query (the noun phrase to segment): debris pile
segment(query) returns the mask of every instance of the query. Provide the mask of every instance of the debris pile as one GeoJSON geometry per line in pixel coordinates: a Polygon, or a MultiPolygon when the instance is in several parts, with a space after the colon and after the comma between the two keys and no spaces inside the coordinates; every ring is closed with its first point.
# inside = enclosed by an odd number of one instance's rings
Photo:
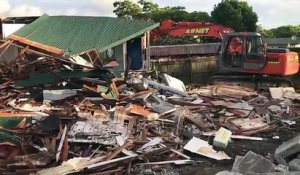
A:
{"type": "MultiPolygon", "coordinates": [[[[273,88],[270,93],[260,94],[251,89],[221,85],[202,87],[185,86],[180,80],[165,74],[158,75],[154,72],[132,72],[126,71],[123,78],[118,78],[109,70],[109,66],[97,68],[58,58],[41,57],[32,61],[21,59],[14,65],[1,67],[1,79],[0,89],[1,93],[0,120],[0,153],[1,163],[0,173],[9,174],[38,174],[42,175],[51,174],[74,174],[78,173],[89,174],[95,173],[100,174],[144,174],[147,166],[156,166],[170,164],[180,165],[191,164],[197,161],[194,157],[203,157],[207,159],[222,161],[233,159],[236,155],[227,150],[233,140],[259,140],[280,139],[276,133],[283,127],[289,127],[297,124],[296,120],[300,111],[297,104],[298,98],[291,98],[291,93],[285,93],[276,99],[271,97],[278,95],[273,88]],[[261,137],[263,132],[271,134],[268,138],[261,137]],[[210,141],[212,135],[214,139],[210,141]]],[[[290,165],[292,171],[299,168],[299,158],[287,163],[287,159],[299,152],[299,137],[289,143],[278,148],[275,153],[276,160],[281,160],[280,164],[290,165]]],[[[234,165],[233,172],[243,173],[247,170],[239,171],[251,159],[259,160],[269,166],[268,172],[277,171],[275,164],[271,162],[262,156],[250,152],[243,157],[237,157],[234,165]]]]}

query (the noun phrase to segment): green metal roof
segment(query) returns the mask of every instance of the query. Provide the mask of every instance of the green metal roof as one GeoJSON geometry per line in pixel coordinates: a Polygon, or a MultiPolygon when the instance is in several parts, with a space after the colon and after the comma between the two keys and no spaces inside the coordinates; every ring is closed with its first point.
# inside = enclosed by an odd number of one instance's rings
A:
{"type": "MultiPolygon", "coordinates": [[[[32,23],[21,28],[12,35],[25,40],[29,43],[35,43],[48,46],[62,50],[69,55],[76,55],[90,50],[95,49],[101,52],[141,35],[145,32],[154,29],[160,25],[157,23],[152,23],[144,21],[121,18],[105,17],[94,17],[72,16],[53,16],[43,15],[32,23]]],[[[8,37],[12,39],[14,37],[8,37]]]]}

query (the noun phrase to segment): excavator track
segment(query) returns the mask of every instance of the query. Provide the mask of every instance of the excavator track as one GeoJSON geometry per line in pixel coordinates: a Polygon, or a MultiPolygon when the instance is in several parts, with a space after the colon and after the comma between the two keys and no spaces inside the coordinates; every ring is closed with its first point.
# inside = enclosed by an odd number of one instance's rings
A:
{"type": "Polygon", "coordinates": [[[236,74],[232,73],[228,74],[224,73],[220,73],[212,75],[208,81],[208,84],[213,85],[225,85],[240,86],[245,87],[252,88],[258,91],[265,91],[269,90],[269,87],[293,87],[293,83],[289,79],[285,77],[275,76],[253,75],[245,74],[236,74]]]}

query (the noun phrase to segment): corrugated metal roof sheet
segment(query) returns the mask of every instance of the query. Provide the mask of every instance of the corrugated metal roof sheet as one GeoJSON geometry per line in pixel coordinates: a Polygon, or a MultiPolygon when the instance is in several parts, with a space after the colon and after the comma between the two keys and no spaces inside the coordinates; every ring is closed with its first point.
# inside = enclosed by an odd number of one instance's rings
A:
{"type": "Polygon", "coordinates": [[[32,23],[22,28],[9,37],[9,39],[15,40],[41,49],[58,54],[62,51],[69,55],[76,55],[90,50],[95,49],[101,52],[125,42],[159,26],[159,23],[152,23],[144,21],[126,19],[122,18],[104,17],[94,17],[72,16],[53,16],[43,15],[32,23]]]}
{"type": "Polygon", "coordinates": [[[151,46],[150,49],[150,56],[154,57],[165,56],[187,55],[212,55],[217,54],[220,43],[209,43],[205,44],[193,44],[179,45],[175,45],[155,46],[151,46]]]}
{"type": "Polygon", "coordinates": [[[294,38],[296,39],[288,38],[266,38],[263,40],[267,43],[265,44],[299,44],[300,42],[300,38],[298,37],[294,38]]]}

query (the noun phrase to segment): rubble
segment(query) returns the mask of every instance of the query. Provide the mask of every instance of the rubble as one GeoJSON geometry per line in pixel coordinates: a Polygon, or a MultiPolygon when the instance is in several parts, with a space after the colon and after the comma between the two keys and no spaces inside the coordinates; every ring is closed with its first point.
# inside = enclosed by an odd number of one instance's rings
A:
{"type": "Polygon", "coordinates": [[[271,95],[272,98],[277,99],[292,98],[294,97],[292,96],[296,96],[296,93],[294,88],[292,87],[281,87],[277,88],[271,87],[273,88],[269,88],[271,95]]]}
{"type": "Polygon", "coordinates": [[[236,173],[227,171],[223,171],[216,174],[217,175],[243,175],[240,173],[236,173]]]}
{"type": "MultiPolygon", "coordinates": [[[[34,60],[28,59],[17,60],[15,64],[9,66],[1,67],[0,94],[0,158],[4,160],[1,164],[0,173],[15,174],[22,170],[23,174],[53,174],[54,170],[58,174],[81,173],[85,174],[106,173],[132,174],[142,167],[149,167],[140,171],[153,173],[152,166],[178,166],[193,165],[199,159],[209,161],[232,161],[239,153],[232,153],[232,143],[242,141],[256,142],[281,141],[283,135],[278,135],[278,130],[292,128],[298,125],[297,119],[300,113],[297,102],[286,94],[281,98],[270,98],[272,94],[263,94],[247,88],[220,85],[212,86],[186,86],[179,80],[166,74],[157,74],[153,72],[142,71],[136,72],[128,71],[124,77],[119,78],[110,70],[115,64],[103,67],[93,66],[78,57],[74,60],[56,58],[49,55],[34,60]]],[[[266,173],[276,171],[277,165],[264,157],[249,151],[244,157],[237,157],[234,165],[233,172],[266,173]],[[247,165],[248,160],[256,164],[247,165]],[[261,170],[258,165],[265,165],[261,170]]],[[[275,157],[290,162],[290,167],[296,167],[289,157],[299,153],[296,140],[291,142],[296,147],[285,143],[275,151],[275,157]]],[[[294,168],[290,170],[299,170],[294,168]]]]}
{"type": "Polygon", "coordinates": [[[300,152],[300,145],[299,147],[300,141],[300,136],[298,136],[294,138],[283,143],[276,149],[275,154],[277,156],[279,156],[283,158],[288,158],[288,157],[298,153],[300,152]]]}
{"type": "Polygon", "coordinates": [[[241,157],[242,156],[237,156],[233,165],[232,172],[243,173],[241,174],[256,173],[263,173],[276,172],[275,167],[275,165],[269,160],[260,155],[258,155],[254,153],[251,151],[249,151],[245,156],[241,157]]]}
{"type": "Polygon", "coordinates": [[[295,159],[289,162],[289,170],[292,171],[300,171],[300,159],[295,159]]]}

